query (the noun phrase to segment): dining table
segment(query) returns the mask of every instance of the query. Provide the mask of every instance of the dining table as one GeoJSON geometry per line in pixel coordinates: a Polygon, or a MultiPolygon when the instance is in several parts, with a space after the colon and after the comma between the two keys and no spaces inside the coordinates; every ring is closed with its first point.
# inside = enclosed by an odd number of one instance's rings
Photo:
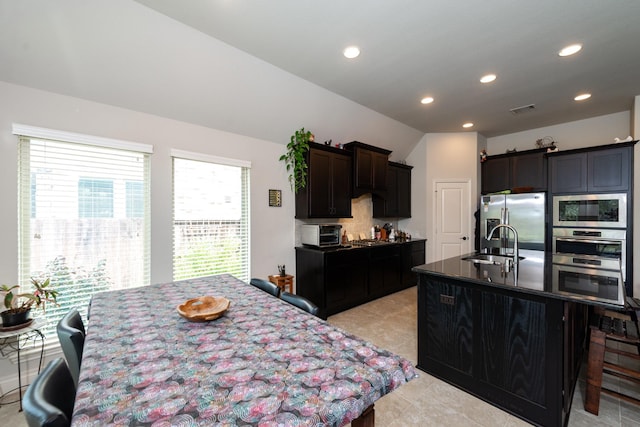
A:
{"type": "Polygon", "coordinates": [[[379,347],[227,274],[96,293],[92,298],[72,420],[72,426],[313,426],[373,426],[375,419],[374,402],[417,376],[416,370],[410,361],[379,347]],[[194,322],[180,315],[176,308],[188,300],[203,296],[224,297],[231,303],[221,317],[210,321],[194,322]]]}

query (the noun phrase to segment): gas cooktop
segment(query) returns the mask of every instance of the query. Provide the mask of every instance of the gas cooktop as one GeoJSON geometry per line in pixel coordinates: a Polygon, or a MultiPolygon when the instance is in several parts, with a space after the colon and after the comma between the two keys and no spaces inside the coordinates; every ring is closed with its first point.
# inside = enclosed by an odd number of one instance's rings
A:
{"type": "Polygon", "coordinates": [[[354,240],[350,241],[350,244],[355,247],[361,247],[376,246],[380,245],[389,244],[390,242],[386,240],[368,239],[362,239],[358,240],[354,240]]]}

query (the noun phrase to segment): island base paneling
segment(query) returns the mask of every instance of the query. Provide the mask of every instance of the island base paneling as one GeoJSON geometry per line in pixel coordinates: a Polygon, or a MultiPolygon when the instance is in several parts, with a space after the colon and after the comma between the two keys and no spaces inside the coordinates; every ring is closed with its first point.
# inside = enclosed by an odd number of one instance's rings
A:
{"type": "Polygon", "coordinates": [[[579,352],[579,336],[572,327],[585,327],[579,318],[576,322],[572,315],[579,312],[574,303],[493,287],[483,287],[470,282],[437,275],[420,273],[418,290],[418,368],[497,406],[533,424],[547,426],[563,426],[567,418],[577,375],[579,352]]]}

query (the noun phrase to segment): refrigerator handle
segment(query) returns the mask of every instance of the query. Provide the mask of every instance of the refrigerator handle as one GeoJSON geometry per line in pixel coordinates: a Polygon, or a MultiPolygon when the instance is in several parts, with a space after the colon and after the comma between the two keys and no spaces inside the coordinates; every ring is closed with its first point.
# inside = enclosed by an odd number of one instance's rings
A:
{"type": "Polygon", "coordinates": [[[501,208],[501,223],[504,224],[509,224],[509,215],[508,208],[501,208]]]}

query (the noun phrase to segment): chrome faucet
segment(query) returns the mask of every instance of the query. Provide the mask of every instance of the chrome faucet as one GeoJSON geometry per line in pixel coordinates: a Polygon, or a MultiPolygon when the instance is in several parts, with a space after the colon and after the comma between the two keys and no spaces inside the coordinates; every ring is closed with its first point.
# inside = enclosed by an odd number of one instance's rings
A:
{"type": "MultiPolygon", "coordinates": [[[[517,284],[518,268],[519,258],[518,235],[517,230],[513,226],[506,224],[500,224],[497,225],[491,230],[486,238],[488,240],[492,239],[494,233],[497,229],[501,228],[505,228],[512,231],[514,235],[513,254],[512,262],[513,266],[515,283],[517,284]]],[[[506,264],[505,269],[506,273],[510,271],[511,267],[508,262],[506,264]]]]}

